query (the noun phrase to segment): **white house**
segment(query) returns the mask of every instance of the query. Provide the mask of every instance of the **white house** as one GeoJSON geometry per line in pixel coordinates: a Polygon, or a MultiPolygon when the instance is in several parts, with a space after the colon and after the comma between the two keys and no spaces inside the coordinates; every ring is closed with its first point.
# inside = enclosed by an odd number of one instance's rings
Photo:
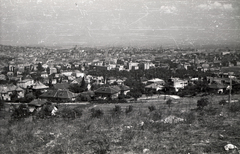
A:
{"type": "Polygon", "coordinates": [[[71,71],[64,71],[62,72],[61,73],[61,74],[67,76],[71,76],[73,72],[71,71]]]}
{"type": "Polygon", "coordinates": [[[176,92],[180,91],[178,90],[180,89],[184,89],[184,87],[188,85],[188,80],[184,80],[177,78],[171,78],[173,83],[173,87],[174,87],[176,92]]]}

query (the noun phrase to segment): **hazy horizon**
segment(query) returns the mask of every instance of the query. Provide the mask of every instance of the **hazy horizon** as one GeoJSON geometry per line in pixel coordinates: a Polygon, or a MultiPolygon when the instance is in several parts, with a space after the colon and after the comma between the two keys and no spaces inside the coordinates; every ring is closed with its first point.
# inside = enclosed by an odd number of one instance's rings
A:
{"type": "Polygon", "coordinates": [[[90,46],[130,46],[149,47],[153,46],[174,47],[178,48],[185,46],[193,47],[193,48],[210,45],[225,45],[227,46],[240,44],[240,1],[232,0],[143,0],[45,0],[0,0],[0,44],[6,45],[35,46],[71,46],[75,45],[90,46]]]}

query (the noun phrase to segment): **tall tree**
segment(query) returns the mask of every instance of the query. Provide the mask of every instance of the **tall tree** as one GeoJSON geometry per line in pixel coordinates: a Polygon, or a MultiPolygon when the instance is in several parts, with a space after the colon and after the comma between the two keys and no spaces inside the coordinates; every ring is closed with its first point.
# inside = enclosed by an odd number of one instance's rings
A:
{"type": "Polygon", "coordinates": [[[40,72],[44,71],[44,68],[43,68],[41,63],[38,63],[37,70],[40,72]]]}

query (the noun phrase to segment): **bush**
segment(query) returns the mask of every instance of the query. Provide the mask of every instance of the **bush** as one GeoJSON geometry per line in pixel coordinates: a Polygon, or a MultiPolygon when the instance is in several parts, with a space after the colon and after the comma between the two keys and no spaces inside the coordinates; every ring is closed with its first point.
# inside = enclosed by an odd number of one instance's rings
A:
{"type": "Polygon", "coordinates": [[[30,114],[29,110],[28,109],[27,105],[23,104],[22,103],[19,107],[14,110],[11,116],[12,121],[13,120],[17,120],[28,117],[30,114]]]}
{"type": "Polygon", "coordinates": [[[197,108],[201,110],[206,106],[210,103],[209,102],[207,98],[201,98],[201,99],[197,101],[197,108]]]}
{"type": "Polygon", "coordinates": [[[229,107],[229,111],[232,112],[239,112],[240,110],[240,105],[239,101],[237,102],[231,103],[229,107]]]}
{"type": "Polygon", "coordinates": [[[133,106],[131,105],[129,105],[128,108],[125,109],[125,113],[127,114],[133,111],[133,106]]]}
{"type": "Polygon", "coordinates": [[[162,119],[162,112],[160,110],[156,110],[152,112],[150,116],[151,116],[151,119],[155,121],[158,120],[162,119]]]}
{"type": "Polygon", "coordinates": [[[194,112],[188,112],[190,113],[186,113],[185,117],[185,121],[187,124],[191,124],[196,120],[196,116],[194,112]]]}
{"type": "Polygon", "coordinates": [[[61,117],[67,119],[74,119],[82,116],[82,110],[77,108],[72,109],[68,108],[64,108],[60,113],[61,117]]]}
{"type": "Polygon", "coordinates": [[[91,117],[94,118],[99,118],[103,116],[104,112],[102,110],[93,108],[91,110],[91,117]]]}
{"type": "Polygon", "coordinates": [[[121,106],[117,105],[116,104],[114,109],[113,107],[112,114],[113,116],[118,115],[120,115],[122,111],[121,106]]]}
{"type": "Polygon", "coordinates": [[[5,107],[5,102],[2,100],[0,100],[0,111],[4,109],[5,107]]]}
{"type": "Polygon", "coordinates": [[[219,105],[223,106],[228,103],[227,102],[227,101],[223,99],[224,100],[219,101],[219,105]]]}
{"type": "Polygon", "coordinates": [[[47,102],[46,105],[45,104],[42,108],[36,115],[37,118],[43,119],[51,116],[52,109],[53,107],[51,103],[49,102],[47,102]]]}
{"type": "Polygon", "coordinates": [[[79,101],[89,101],[87,102],[91,101],[91,97],[88,95],[80,95],[76,98],[78,102],[79,101]]]}
{"type": "Polygon", "coordinates": [[[207,108],[206,107],[205,112],[209,115],[216,115],[218,112],[218,108],[213,108],[212,106],[207,108]]]}
{"type": "Polygon", "coordinates": [[[172,101],[173,100],[169,99],[166,101],[166,103],[170,109],[172,102],[172,101]]]}
{"type": "Polygon", "coordinates": [[[156,108],[154,105],[150,105],[152,106],[148,106],[149,111],[151,112],[157,109],[156,108]]]}
{"type": "Polygon", "coordinates": [[[117,100],[117,103],[127,103],[127,100],[125,99],[121,99],[117,100]]]}

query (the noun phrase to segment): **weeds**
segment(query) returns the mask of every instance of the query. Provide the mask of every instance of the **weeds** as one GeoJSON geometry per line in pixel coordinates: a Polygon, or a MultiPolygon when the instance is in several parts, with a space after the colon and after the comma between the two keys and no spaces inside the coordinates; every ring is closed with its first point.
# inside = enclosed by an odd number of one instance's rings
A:
{"type": "MultiPolygon", "coordinates": [[[[185,123],[164,123],[163,117],[169,116],[168,109],[165,103],[159,104],[141,104],[137,107],[136,104],[122,104],[120,105],[104,104],[108,107],[99,109],[95,108],[90,109],[72,108],[63,108],[58,111],[61,118],[47,118],[39,119],[33,122],[28,122],[19,120],[9,124],[1,124],[0,131],[0,145],[1,153],[94,153],[98,154],[115,153],[142,153],[144,149],[149,149],[150,153],[225,153],[223,146],[230,142],[240,148],[240,126],[239,114],[230,114],[226,117],[221,117],[217,114],[221,109],[217,101],[214,106],[198,110],[187,111],[181,112],[185,108],[179,104],[175,104],[171,111],[171,115],[176,115],[185,119],[185,123]],[[124,111],[122,106],[126,106],[124,111]],[[69,119],[67,123],[65,119],[69,119]]],[[[194,103],[192,106],[197,106],[194,103]]],[[[234,113],[238,112],[234,110],[234,113]]]]}

